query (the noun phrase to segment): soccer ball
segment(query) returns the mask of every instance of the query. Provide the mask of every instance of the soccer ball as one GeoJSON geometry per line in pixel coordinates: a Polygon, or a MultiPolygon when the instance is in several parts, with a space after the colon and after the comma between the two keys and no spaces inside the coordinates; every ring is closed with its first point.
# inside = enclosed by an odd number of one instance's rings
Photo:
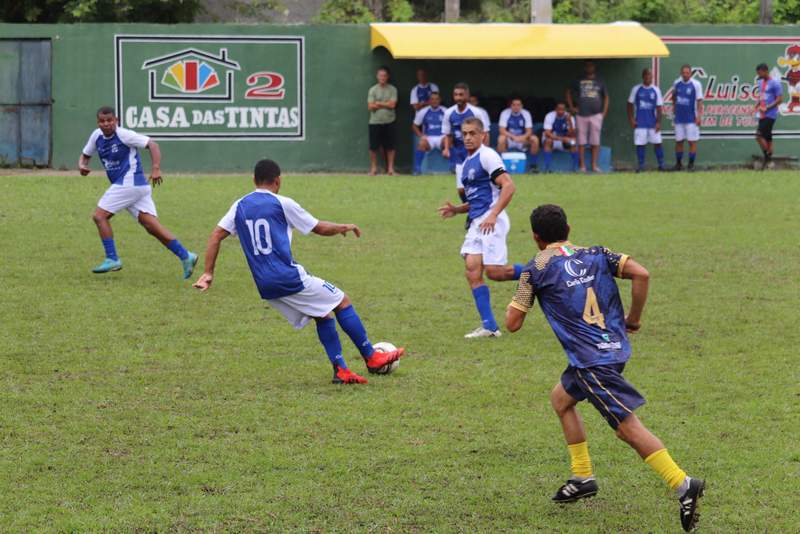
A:
{"type": "MultiPolygon", "coordinates": [[[[398,349],[394,345],[388,342],[380,342],[373,345],[373,349],[377,352],[390,352],[398,349]]],[[[399,360],[395,360],[395,361],[382,367],[372,373],[379,374],[389,374],[395,371],[399,366],[399,360]]]]}

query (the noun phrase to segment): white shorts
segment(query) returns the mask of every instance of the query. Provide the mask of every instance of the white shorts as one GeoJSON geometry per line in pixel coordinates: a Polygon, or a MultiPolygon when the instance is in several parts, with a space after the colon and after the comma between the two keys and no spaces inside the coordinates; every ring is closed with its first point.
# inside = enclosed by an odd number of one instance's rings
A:
{"type": "MultiPolygon", "coordinates": [[[[574,145],[576,147],[576,139],[572,137],[571,146],[567,148],[564,147],[564,142],[561,140],[556,140],[552,141],[552,151],[570,151],[574,145]]],[[[543,134],[542,139],[542,147],[547,139],[543,134]]]]}
{"type": "Polygon", "coordinates": [[[700,140],[700,127],[695,123],[688,123],[684,124],[674,123],[675,141],[680,141],[687,140],[692,142],[700,140]]]}
{"type": "Polygon", "coordinates": [[[150,185],[144,186],[123,186],[114,184],[110,186],[98,202],[98,207],[113,214],[125,208],[134,218],[138,218],[139,214],[143,212],[157,216],[155,205],[151,195],[152,190],[150,185]]]}
{"type": "Polygon", "coordinates": [[[507,146],[509,150],[521,150],[523,151],[527,149],[530,145],[529,143],[521,143],[517,141],[509,139],[507,142],[507,146]]]}
{"type": "Polygon", "coordinates": [[[425,135],[426,138],[432,150],[441,150],[443,141],[444,135],[432,136],[434,135],[425,135]]]}
{"type": "Polygon", "coordinates": [[[326,316],[341,303],[345,296],[343,292],[332,284],[318,277],[308,276],[304,281],[304,289],[298,293],[274,299],[267,299],[268,303],[282,314],[294,328],[301,329],[310,321],[315,318],[322,318],[326,316]]]}
{"type": "Polygon", "coordinates": [[[657,131],[653,128],[636,128],[634,131],[634,144],[637,146],[645,145],[649,143],[654,144],[662,144],[662,136],[660,131],[657,131]]]}
{"type": "Polygon", "coordinates": [[[462,257],[470,254],[479,254],[483,255],[483,265],[505,265],[507,262],[507,248],[506,239],[510,229],[510,220],[504,210],[497,218],[494,232],[490,234],[482,234],[479,227],[480,223],[485,219],[489,212],[472,221],[460,251],[462,257]]]}

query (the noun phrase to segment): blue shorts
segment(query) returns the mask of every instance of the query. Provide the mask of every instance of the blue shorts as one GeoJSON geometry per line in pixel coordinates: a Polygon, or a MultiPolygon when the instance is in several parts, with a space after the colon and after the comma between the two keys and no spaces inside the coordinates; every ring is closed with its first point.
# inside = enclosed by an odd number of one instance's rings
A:
{"type": "Polygon", "coordinates": [[[568,366],[561,376],[561,384],[569,395],[578,401],[587,400],[596,408],[607,421],[612,428],[616,429],[622,421],[636,409],[645,403],[645,399],[622,375],[625,364],[618,364],[581,368],[568,366]]]}
{"type": "Polygon", "coordinates": [[[468,155],[467,150],[463,144],[451,147],[450,152],[450,161],[452,165],[460,164],[464,162],[468,155]]]}

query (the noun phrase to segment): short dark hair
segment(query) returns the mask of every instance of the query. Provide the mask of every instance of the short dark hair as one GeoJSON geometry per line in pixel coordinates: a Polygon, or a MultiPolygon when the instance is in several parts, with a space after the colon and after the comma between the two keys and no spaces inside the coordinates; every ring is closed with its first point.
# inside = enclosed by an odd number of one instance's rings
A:
{"type": "Polygon", "coordinates": [[[376,73],[381,71],[385,71],[387,74],[387,75],[391,76],[391,73],[387,65],[381,65],[376,71],[376,73]]]}
{"type": "Polygon", "coordinates": [[[566,107],[566,102],[562,100],[558,100],[555,104],[555,107],[559,107],[557,106],[562,105],[565,107],[566,107]]]}
{"type": "Polygon", "coordinates": [[[440,91],[431,91],[430,96],[435,96],[433,95],[440,96],[441,96],[439,92],[440,91]]]}
{"type": "Polygon", "coordinates": [[[681,67],[681,71],[686,68],[690,69],[691,72],[692,68],[691,65],[687,63],[688,64],[683,64],[681,67]]]}
{"type": "Polygon", "coordinates": [[[115,109],[113,107],[103,105],[105,106],[102,106],[97,110],[96,115],[98,117],[101,115],[111,115],[116,117],[115,109]]]}
{"type": "Polygon", "coordinates": [[[756,71],[765,70],[769,70],[769,68],[767,64],[765,63],[761,63],[756,66],[756,71]]]}
{"type": "Polygon", "coordinates": [[[651,69],[649,67],[645,67],[642,71],[642,75],[643,77],[646,73],[651,72],[651,69]]]}
{"type": "Polygon", "coordinates": [[[523,100],[521,96],[517,94],[512,94],[509,100],[509,102],[513,103],[515,100],[519,100],[522,104],[522,100],[523,100]]]}
{"type": "Polygon", "coordinates": [[[548,243],[552,243],[566,240],[568,238],[569,228],[567,221],[567,217],[563,209],[559,206],[551,204],[547,204],[539,206],[532,211],[530,218],[532,231],[539,236],[539,238],[548,243]]]}
{"type": "Polygon", "coordinates": [[[462,82],[459,82],[455,84],[453,88],[454,90],[458,89],[462,89],[468,92],[469,92],[469,87],[466,83],[462,82]]]}
{"type": "Polygon", "coordinates": [[[275,181],[281,174],[280,168],[276,162],[270,159],[261,159],[256,165],[254,171],[254,179],[257,185],[266,185],[273,184],[275,181]]]}

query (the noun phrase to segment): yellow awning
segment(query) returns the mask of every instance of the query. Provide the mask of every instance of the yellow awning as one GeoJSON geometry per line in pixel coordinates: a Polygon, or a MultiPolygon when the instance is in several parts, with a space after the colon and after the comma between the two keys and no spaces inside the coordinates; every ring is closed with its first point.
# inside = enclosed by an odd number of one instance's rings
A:
{"type": "Polygon", "coordinates": [[[663,57],[669,56],[669,50],[657,35],[635,22],[619,22],[607,24],[452,24],[432,23],[371,23],[371,48],[385,47],[395,59],[561,59],[663,57]]]}

